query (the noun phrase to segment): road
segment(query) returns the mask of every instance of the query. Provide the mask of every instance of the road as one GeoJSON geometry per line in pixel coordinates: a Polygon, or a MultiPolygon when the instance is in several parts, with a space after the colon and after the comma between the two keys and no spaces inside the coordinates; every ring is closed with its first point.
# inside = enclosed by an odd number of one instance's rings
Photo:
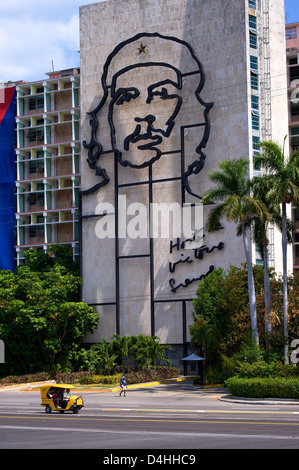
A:
{"type": "MultiPolygon", "coordinates": [[[[78,415],[53,413],[48,416],[40,405],[40,396],[38,391],[25,392],[21,391],[0,392],[0,449],[103,449],[100,459],[111,459],[126,455],[138,458],[146,463],[149,458],[153,459],[153,449],[163,459],[167,449],[171,451],[166,458],[172,459],[175,452],[189,460],[182,463],[195,464],[191,460],[195,454],[192,450],[207,449],[299,449],[299,405],[285,404],[274,405],[229,402],[218,400],[229,392],[219,389],[198,389],[178,384],[174,385],[147,387],[129,390],[126,397],[119,397],[118,392],[90,392],[82,393],[86,405],[78,415]],[[133,453],[139,449],[147,449],[147,452],[133,453]]],[[[163,463],[177,463],[169,461],[163,463]]]]}

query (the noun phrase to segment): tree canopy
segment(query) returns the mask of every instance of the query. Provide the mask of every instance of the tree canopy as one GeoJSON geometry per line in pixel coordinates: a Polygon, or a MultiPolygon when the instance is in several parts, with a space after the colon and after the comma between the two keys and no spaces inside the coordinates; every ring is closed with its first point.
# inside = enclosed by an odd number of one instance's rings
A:
{"type": "Polygon", "coordinates": [[[80,348],[81,339],[98,326],[98,317],[88,305],[79,301],[79,288],[82,281],[77,272],[77,266],[73,263],[65,249],[55,247],[47,253],[36,253],[31,250],[27,254],[28,264],[18,267],[15,273],[8,271],[0,271],[0,338],[5,342],[5,364],[0,369],[0,375],[19,374],[46,371],[51,373],[58,369],[65,370],[71,367],[71,355],[80,348]]]}

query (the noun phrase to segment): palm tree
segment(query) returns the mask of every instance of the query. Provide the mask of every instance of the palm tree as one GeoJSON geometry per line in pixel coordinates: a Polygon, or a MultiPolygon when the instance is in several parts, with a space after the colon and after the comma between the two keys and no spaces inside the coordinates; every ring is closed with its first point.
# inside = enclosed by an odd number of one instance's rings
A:
{"type": "Polygon", "coordinates": [[[123,369],[125,359],[129,358],[132,353],[133,340],[132,336],[125,336],[121,337],[120,335],[116,334],[115,333],[112,337],[111,345],[113,350],[117,355],[123,369]]]}
{"type": "Polygon", "coordinates": [[[209,175],[212,182],[216,183],[216,186],[208,190],[205,194],[202,202],[205,204],[218,204],[210,211],[207,222],[207,230],[213,231],[219,228],[220,221],[223,217],[229,222],[234,222],[238,224],[237,235],[242,234],[248,272],[248,282],[250,313],[251,317],[252,337],[255,344],[259,346],[259,340],[257,322],[255,288],[252,268],[251,249],[251,235],[249,226],[254,216],[258,216],[263,221],[269,220],[270,216],[264,204],[258,199],[251,197],[251,191],[252,183],[248,177],[249,162],[243,158],[235,160],[224,160],[219,163],[220,171],[213,172],[209,175]]]}
{"type": "MultiPolygon", "coordinates": [[[[263,223],[260,218],[254,218],[253,223],[253,238],[257,244],[262,257],[264,270],[264,288],[265,310],[264,318],[266,338],[266,347],[268,347],[268,339],[272,334],[272,324],[270,316],[271,310],[271,300],[270,279],[268,261],[268,250],[269,242],[268,235],[269,221],[263,223]]],[[[273,205],[273,201],[267,187],[262,177],[259,176],[254,178],[253,183],[253,191],[254,197],[260,199],[265,205],[271,217],[270,223],[277,227],[281,232],[282,228],[282,219],[280,211],[273,205]]],[[[293,223],[287,218],[287,232],[288,242],[291,243],[293,234],[293,223]]]]}
{"type": "Polygon", "coordinates": [[[260,146],[262,150],[260,154],[254,157],[254,164],[259,166],[267,172],[263,178],[263,182],[268,189],[269,193],[274,205],[278,208],[281,204],[282,230],[282,246],[283,268],[283,300],[284,322],[284,331],[285,345],[284,352],[285,362],[289,364],[288,349],[288,310],[287,287],[287,221],[286,206],[293,201],[296,205],[299,201],[299,152],[294,152],[288,160],[285,156],[285,148],[286,136],[282,147],[272,141],[261,142],[260,146]]]}
{"type": "MultiPolygon", "coordinates": [[[[258,247],[260,253],[263,261],[264,273],[264,291],[265,311],[264,318],[266,341],[266,348],[268,345],[268,339],[272,332],[272,327],[270,318],[271,306],[271,298],[270,281],[268,261],[268,247],[269,243],[268,236],[268,221],[263,221],[258,217],[254,217],[252,227],[253,238],[258,247]]],[[[267,196],[267,192],[265,190],[265,186],[261,183],[259,178],[254,180],[254,196],[262,201],[271,215],[272,223],[274,215],[267,196]]]]}

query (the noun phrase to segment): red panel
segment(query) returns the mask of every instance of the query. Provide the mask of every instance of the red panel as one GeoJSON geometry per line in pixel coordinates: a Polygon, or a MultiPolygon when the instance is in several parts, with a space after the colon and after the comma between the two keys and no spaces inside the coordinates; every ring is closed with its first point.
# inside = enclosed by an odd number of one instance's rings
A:
{"type": "Polygon", "coordinates": [[[1,102],[2,93],[2,89],[0,92],[0,125],[11,103],[11,101],[13,97],[15,89],[15,87],[11,87],[9,88],[5,88],[4,91],[4,102],[5,103],[1,102]]]}

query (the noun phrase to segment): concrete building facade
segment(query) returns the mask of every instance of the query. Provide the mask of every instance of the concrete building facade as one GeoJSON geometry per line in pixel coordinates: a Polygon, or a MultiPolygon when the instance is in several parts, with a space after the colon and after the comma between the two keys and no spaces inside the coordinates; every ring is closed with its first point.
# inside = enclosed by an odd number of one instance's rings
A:
{"type": "MultiPolygon", "coordinates": [[[[158,335],[163,343],[184,346],[185,353],[189,339],[189,326],[192,322],[192,300],[196,294],[198,282],[217,267],[228,269],[230,265],[240,266],[245,260],[242,239],[236,236],[236,225],[224,223],[216,233],[204,232],[201,247],[188,246],[183,233],[152,237],[153,224],[160,231],[166,218],[154,219],[150,208],[153,203],[191,207],[193,231],[199,231],[195,213],[203,193],[210,186],[209,173],[217,169],[220,160],[245,156],[250,161],[250,173],[255,174],[252,159],[261,139],[273,139],[281,143],[288,132],[288,113],[286,97],[276,91],[286,87],[286,71],[284,9],[284,0],[273,0],[269,9],[269,0],[200,0],[195,2],[191,0],[110,0],[85,6],[80,8],[81,54],[81,139],[84,143],[80,167],[82,198],[82,236],[81,253],[83,284],[83,300],[93,306],[100,316],[100,328],[86,340],[94,343],[104,337],[109,340],[115,332],[123,336],[142,333],[158,335]]],[[[271,233],[270,265],[281,272],[281,237],[273,229],[271,233]]],[[[260,263],[260,257],[253,247],[253,262],[260,263]]],[[[209,209],[205,207],[202,214],[204,223],[209,209]]],[[[173,227],[167,218],[166,227],[173,227]]]]}
{"type": "MultiPolygon", "coordinates": [[[[287,61],[288,83],[288,98],[289,120],[290,152],[297,151],[299,148],[299,23],[286,24],[286,45],[287,61]]],[[[293,251],[293,267],[297,272],[299,268],[299,207],[292,207],[292,218],[295,228],[293,251]]]]}

